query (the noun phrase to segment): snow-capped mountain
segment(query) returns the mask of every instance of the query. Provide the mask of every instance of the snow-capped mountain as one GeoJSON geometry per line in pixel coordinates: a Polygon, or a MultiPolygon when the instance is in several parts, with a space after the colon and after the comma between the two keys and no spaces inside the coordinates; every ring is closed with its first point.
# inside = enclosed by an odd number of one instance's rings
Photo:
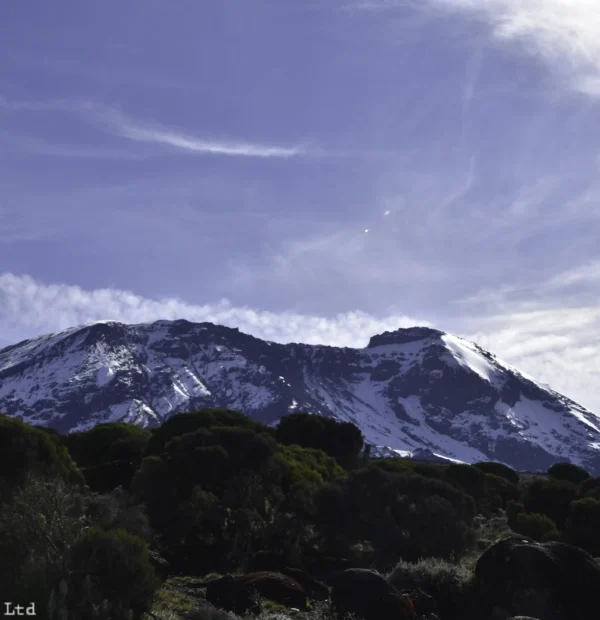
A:
{"type": "Polygon", "coordinates": [[[117,420],[153,427],[176,413],[207,407],[226,407],[239,410],[271,425],[288,412],[307,411],[353,422],[361,429],[367,442],[391,453],[422,458],[426,456],[462,461],[497,460],[523,471],[545,470],[557,460],[570,460],[600,475],[600,417],[513,368],[471,342],[437,330],[416,327],[375,335],[363,349],[267,342],[224,326],[179,320],[129,326],[108,320],[33,339],[0,350],[0,411],[34,424],[50,426],[62,432],[87,429],[98,423],[117,420]]]}

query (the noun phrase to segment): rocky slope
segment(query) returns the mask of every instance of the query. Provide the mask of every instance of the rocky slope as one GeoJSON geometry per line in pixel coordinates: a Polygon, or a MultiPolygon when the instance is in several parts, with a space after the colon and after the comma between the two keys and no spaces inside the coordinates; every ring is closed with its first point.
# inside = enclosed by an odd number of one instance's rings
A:
{"type": "Polygon", "coordinates": [[[524,471],[544,470],[556,460],[570,460],[600,474],[600,417],[506,364],[474,344],[441,331],[417,327],[372,336],[367,348],[359,349],[268,342],[222,326],[178,320],[136,325],[100,322],[29,340],[0,350],[0,411],[34,424],[47,425],[62,431],[84,430],[100,422],[120,420],[144,426],[154,426],[177,412],[207,407],[231,407],[267,423],[274,423],[287,412],[304,411],[332,416],[358,424],[368,442],[380,447],[379,452],[464,461],[499,460],[524,471]]]}

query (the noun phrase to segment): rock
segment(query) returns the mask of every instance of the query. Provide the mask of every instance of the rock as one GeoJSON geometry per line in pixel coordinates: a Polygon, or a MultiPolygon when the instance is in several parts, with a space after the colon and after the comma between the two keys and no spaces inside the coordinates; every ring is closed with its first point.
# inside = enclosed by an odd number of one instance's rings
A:
{"type": "Polygon", "coordinates": [[[160,556],[157,552],[150,550],[148,556],[149,554],[149,560],[151,564],[154,569],[155,575],[162,581],[166,580],[170,573],[170,566],[167,560],[160,556]]]}
{"type": "Polygon", "coordinates": [[[240,614],[248,612],[256,613],[260,612],[260,607],[254,600],[255,595],[269,599],[276,603],[304,610],[306,609],[306,593],[303,587],[295,580],[285,575],[275,572],[263,571],[239,575],[226,575],[222,578],[211,581],[207,584],[206,598],[217,607],[240,614]]]}
{"type": "Polygon", "coordinates": [[[416,613],[412,601],[389,584],[382,575],[367,569],[349,569],[337,575],[333,582],[331,597],[331,611],[337,613],[338,617],[351,613],[366,620],[416,620],[416,613]]]}
{"type": "Polygon", "coordinates": [[[289,567],[284,567],[280,572],[298,582],[305,590],[309,598],[313,600],[322,601],[327,600],[330,595],[330,590],[325,584],[313,577],[301,569],[289,567]]]}
{"type": "Polygon", "coordinates": [[[405,589],[400,591],[400,593],[408,597],[412,602],[416,613],[419,618],[430,615],[435,615],[438,611],[435,599],[419,588],[414,589],[405,589]]]}
{"type": "Polygon", "coordinates": [[[243,615],[247,613],[261,613],[260,605],[254,601],[248,592],[237,584],[233,575],[228,574],[220,578],[208,582],[206,590],[206,599],[216,607],[233,612],[238,615],[243,615]]]}
{"type": "Polygon", "coordinates": [[[477,588],[491,607],[499,607],[506,611],[506,617],[522,614],[549,620],[562,620],[574,618],[578,620],[593,620],[597,618],[596,600],[600,585],[600,567],[589,554],[578,548],[558,542],[539,543],[523,537],[511,536],[495,544],[485,551],[479,559],[475,569],[477,588]]]}
{"type": "Polygon", "coordinates": [[[306,592],[300,583],[293,578],[278,572],[265,571],[261,571],[234,577],[235,584],[248,592],[256,591],[260,596],[271,600],[279,604],[304,610],[306,609],[306,592]]]}

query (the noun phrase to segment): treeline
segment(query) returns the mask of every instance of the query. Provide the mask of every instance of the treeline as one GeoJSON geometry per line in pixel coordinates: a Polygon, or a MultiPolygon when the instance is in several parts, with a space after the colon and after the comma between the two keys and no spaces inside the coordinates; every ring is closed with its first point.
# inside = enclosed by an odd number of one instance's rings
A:
{"type": "Polygon", "coordinates": [[[595,525],[600,517],[600,479],[569,463],[552,466],[547,477],[524,482],[513,469],[498,463],[441,466],[400,459],[368,459],[362,435],[355,425],[301,413],[284,416],[275,430],[230,409],[209,409],[176,415],[154,430],[121,423],[100,424],[89,431],[64,435],[0,415],[0,600],[36,604],[37,616],[54,620],[62,617],[137,619],[148,609],[164,575],[194,575],[268,569],[291,564],[317,575],[350,565],[389,570],[401,559],[410,562],[429,557],[457,560],[475,549],[475,515],[490,516],[505,509],[512,530],[541,541],[560,540],[573,543],[600,556],[600,536],[595,525]]]}

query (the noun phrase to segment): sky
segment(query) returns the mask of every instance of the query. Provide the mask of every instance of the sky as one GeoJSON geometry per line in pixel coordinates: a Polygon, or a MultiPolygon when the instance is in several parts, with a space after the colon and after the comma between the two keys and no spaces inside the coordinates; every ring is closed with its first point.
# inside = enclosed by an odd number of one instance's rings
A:
{"type": "Polygon", "coordinates": [[[98,319],[133,323],[176,318],[221,323],[273,341],[364,347],[372,334],[413,325],[428,325],[470,339],[600,415],[600,11],[596,0],[237,0],[39,1],[1,0],[0,13],[0,346],[98,319]]]}

